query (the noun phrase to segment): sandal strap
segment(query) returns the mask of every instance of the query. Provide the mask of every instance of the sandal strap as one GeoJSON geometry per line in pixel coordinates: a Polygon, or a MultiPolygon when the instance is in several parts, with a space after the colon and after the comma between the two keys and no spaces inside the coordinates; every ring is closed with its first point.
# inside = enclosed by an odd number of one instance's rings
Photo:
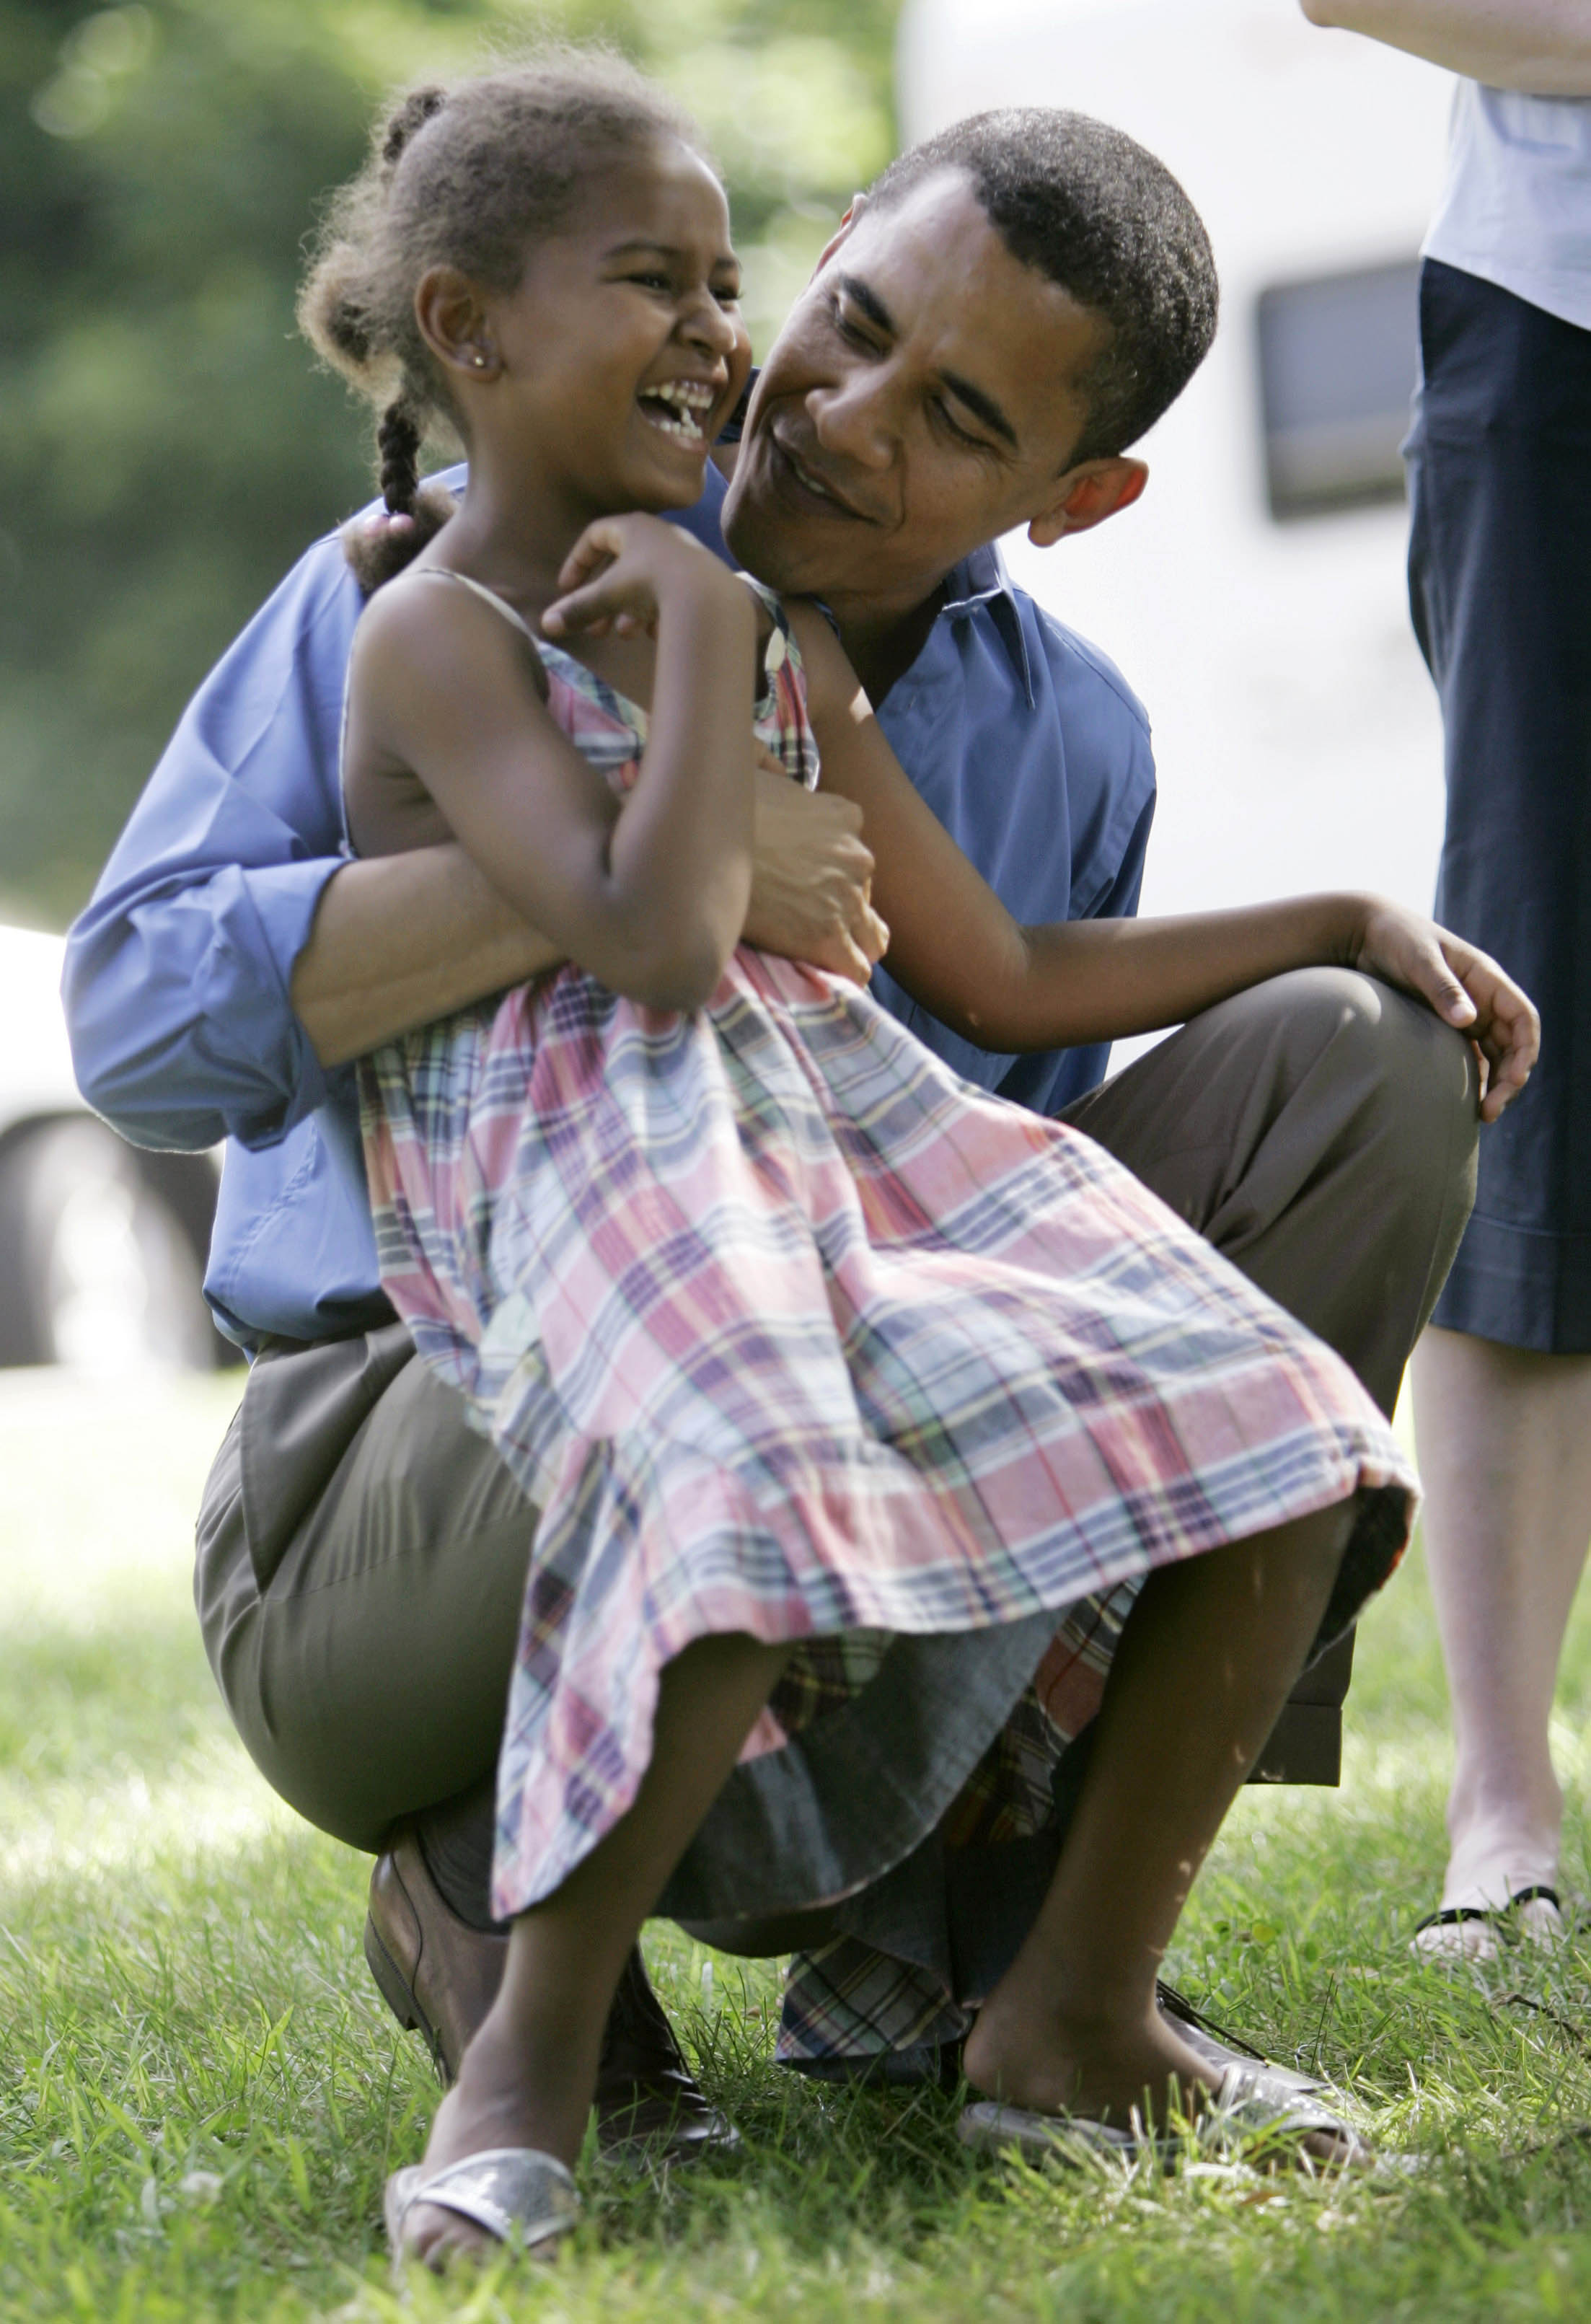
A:
{"type": "Polygon", "coordinates": [[[450,2210],[472,2221],[505,2244],[519,2239],[527,2248],[572,2228],[581,2205],[572,2174],[561,2162],[542,2151],[528,2148],[485,2149],[446,2167],[405,2190],[398,2228],[416,2203],[428,2203],[450,2210]]]}
{"type": "Polygon", "coordinates": [[[1414,1934],[1429,1928],[1481,1923],[1500,1926],[1507,1914],[1531,1902],[1544,1902],[1556,1911],[1561,1911],[1560,1897],[1555,1887],[1547,1883],[1534,1883],[1511,1892],[1504,1904],[1491,1907],[1473,1905],[1446,1907],[1428,1914],[1416,1923],[1414,1934]]]}
{"type": "Polygon", "coordinates": [[[1212,2107],[1197,2123],[1200,2142],[1219,2144],[1235,2133],[1245,2138],[1322,2133],[1341,2140],[1351,2153],[1366,2153],[1364,2142],[1348,2124],[1325,2107],[1301,2097],[1296,2089],[1262,2069],[1239,2064],[1230,2067],[1223,2076],[1212,2107]]]}

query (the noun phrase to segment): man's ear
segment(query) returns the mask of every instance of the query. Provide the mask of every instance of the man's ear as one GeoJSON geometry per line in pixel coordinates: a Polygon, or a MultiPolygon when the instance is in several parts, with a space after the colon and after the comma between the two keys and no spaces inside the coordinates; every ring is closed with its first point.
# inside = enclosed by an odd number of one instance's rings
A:
{"type": "Polygon", "coordinates": [[[1146,485],[1149,471],[1145,462],[1121,455],[1080,464],[1063,474],[1056,482],[1051,504],[1030,521],[1027,537],[1034,546],[1045,549],[1068,534],[1091,529],[1137,501],[1146,485]]]}
{"type": "Polygon", "coordinates": [[[500,365],[493,333],[476,285],[457,268],[440,264],[427,271],[415,290],[415,320],[432,354],[447,367],[466,373],[476,380],[494,376],[500,365]]]}
{"type": "Polygon", "coordinates": [[[838,227],[823,250],[813,270],[814,278],[821,272],[849,236],[869,203],[869,196],[860,191],[853,195],[838,227]]]}

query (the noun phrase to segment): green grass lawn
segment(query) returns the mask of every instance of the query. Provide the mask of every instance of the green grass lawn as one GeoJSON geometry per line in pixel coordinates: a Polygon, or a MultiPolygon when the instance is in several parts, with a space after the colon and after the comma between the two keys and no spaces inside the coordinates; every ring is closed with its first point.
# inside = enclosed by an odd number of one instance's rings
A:
{"type": "MultiPolygon", "coordinates": [[[[746,2141],[733,2163],[661,2181],[619,2181],[585,2169],[586,2218],[556,2269],[502,2266],[465,2284],[391,2292],[378,2222],[385,2172],[418,2154],[436,2091],[418,2045],[395,2033],[358,1952],[367,1865],[281,1811],[235,1745],[202,1660],[188,1590],[191,1511],[237,1379],[130,1390],[0,1375],[0,2317],[90,2319],[531,2317],[567,2324],[740,2315],[840,2324],[889,2319],[1251,2320],[1591,2316],[1591,1952],[1514,1959],[1485,1982],[1414,1969],[1403,1943],[1439,1872],[1446,1755],[1442,1685],[1422,1573],[1406,1570],[1365,1626],[1341,1793],[1250,1792],[1235,1812],[1185,1923],[1171,1970],[1192,1997],[1286,2060],[1318,2061],[1350,2094],[1361,2126],[1422,2166],[1328,2186],[1205,2164],[1175,2177],[1042,2173],[974,2163],[955,2144],[950,2100],[814,2091],[769,2065],[775,1984],[658,1929],[649,1947],[656,1979],[746,2141]]],[[[1567,1877],[1583,1881],[1591,1620],[1571,1637],[1557,1741],[1572,1798],[1567,1877]]]]}

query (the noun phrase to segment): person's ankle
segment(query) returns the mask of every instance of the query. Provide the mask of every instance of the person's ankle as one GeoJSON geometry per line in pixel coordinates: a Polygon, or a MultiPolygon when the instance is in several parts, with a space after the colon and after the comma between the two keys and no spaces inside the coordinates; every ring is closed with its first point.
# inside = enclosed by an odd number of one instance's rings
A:
{"type": "Polygon", "coordinates": [[[494,2009],[464,2052],[456,2083],[446,2104],[452,2108],[454,2132],[467,2123],[470,2152],[493,2145],[526,2145],[547,2153],[572,2168],[582,2147],[595,2080],[594,2064],[582,2072],[582,2061],[559,2043],[548,2050],[525,2046],[494,2009]]]}
{"type": "Polygon", "coordinates": [[[1449,1816],[1449,1856],[1443,1884],[1443,1905],[1501,1906],[1522,1887],[1556,1885],[1560,1849],[1560,1814],[1536,1803],[1489,1808],[1485,1812],[1449,1816]]]}
{"type": "Polygon", "coordinates": [[[968,2037],[962,2065],[969,2084],[984,2097],[1040,2114],[1071,2113],[1124,2122],[1135,2109],[1159,2119],[1197,2107],[1215,2088],[1219,2077],[1161,2019],[1152,2002],[1142,2011],[1134,2004],[1069,2017],[1052,2010],[1041,2024],[989,2018],[986,2006],[968,2037]]]}

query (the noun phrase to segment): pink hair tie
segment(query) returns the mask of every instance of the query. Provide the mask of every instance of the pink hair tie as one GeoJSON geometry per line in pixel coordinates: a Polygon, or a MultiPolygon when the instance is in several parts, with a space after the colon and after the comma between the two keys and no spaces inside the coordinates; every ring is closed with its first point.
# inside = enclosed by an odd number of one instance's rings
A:
{"type": "Polygon", "coordinates": [[[414,530],[415,519],[412,513],[382,510],[372,521],[372,529],[401,531],[414,530]]]}

